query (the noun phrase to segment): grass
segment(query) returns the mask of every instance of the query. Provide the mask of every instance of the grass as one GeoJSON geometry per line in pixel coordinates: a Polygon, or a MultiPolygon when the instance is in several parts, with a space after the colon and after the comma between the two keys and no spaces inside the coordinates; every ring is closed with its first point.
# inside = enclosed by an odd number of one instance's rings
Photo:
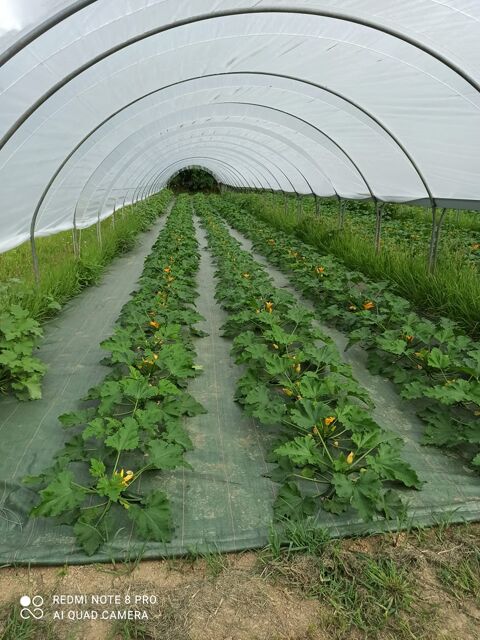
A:
{"type": "Polygon", "coordinates": [[[51,621],[27,619],[23,620],[20,616],[20,605],[16,602],[5,608],[0,612],[1,627],[0,625],[1,640],[57,640],[58,636],[55,632],[51,621]]]}
{"type": "Polygon", "coordinates": [[[453,555],[443,564],[437,569],[437,575],[450,594],[451,594],[460,601],[467,597],[473,598],[480,603],[480,548],[474,547],[469,549],[462,555],[453,555]]]}
{"type": "MultiPolygon", "coordinates": [[[[323,626],[336,638],[349,637],[344,635],[359,629],[373,639],[378,632],[390,627],[394,628],[399,625],[401,616],[410,612],[415,598],[415,587],[408,564],[402,558],[396,559],[381,554],[353,553],[344,549],[340,541],[329,540],[327,534],[307,523],[288,524],[283,529],[284,548],[279,549],[277,534],[270,536],[270,544],[259,558],[263,566],[262,575],[286,588],[302,591],[305,597],[317,599],[328,605],[323,617],[323,626]]],[[[410,637],[399,633],[397,638],[410,637]]]]}
{"type": "MultiPolygon", "coordinates": [[[[142,565],[138,565],[130,578],[124,577],[114,588],[114,592],[156,593],[160,601],[150,611],[149,620],[112,623],[99,637],[111,640],[195,640],[206,637],[216,640],[232,636],[240,640],[277,640],[289,638],[297,640],[364,640],[448,640],[452,638],[477,639],[480,595],[480,524],[471,524],[424,528],[360,538],[332,540],[311,521],[293,524],[285,522],[280,529],[272,527],[269,545],[260,552],[248,554],[192,553],[184,559],[176,559],[174,564],[162,563],[146,569],[151,581],[142,580],[142,565]]],[[[47,617],[41,621],[22,621],[19,616],[18,600],[0,610],[0,639],[5,640],[55,640],[67,637],[80,640],[84,626],[74,630],[68,623],[55,628],[47,617]]],[[[112,587],[106,574],[98,574],[99,578],[92,587],[92,593],[107,593],[112,587]]],[[[75,575],[69,583],[62,582],[62,592],[73,593],[75,575]]],[[[31,569],[31,579],[36,580],[34,572],[42,569],[31,569]]]]}
{"type": "Polygon", "coordinates": [[[117,624],[111,636],[112,640],[155,640],[158,636],[150,633],[146,625],[135,621],[128,621],[117,624]]]}
{"type": "MultiPolygon", "coordinates": [[[[360,271],[375,280],[390,280],[397,293],[412,302],[418,311],[430,317],[448,317],[455,321],[473,337],[478,338],[480,334],[480,278],[477,263],[468,262],[467,250],[469,246],[467,242],[463,251],[459,247],[464,238],[455,236],[466,231],[474,233],[480,233],[480,214],[463,212],[457,222],[457,212],[449,212],[436,270],[433,275],[428,273],[427,264],[428,240],[425,238],[425,246],[421,250],[417,241],[409,248],[408,238],[388,238],[385,231],[382,251],[376,255],[373,241],[372,212],[363,211],[356,216],[354,210],[348,213],[344,229],[339,230],[336,215],[326,215],[335,206],[330,201],[322,202],[320,218],[313,213],[314,205],[312,199],[304,198],[303,212],[299,214],[291,199],[286,213],[282,198],[263,195],[246,195],[234,194],[230,196],[244,202],[251,212],[276,228],[292,234],[323,252],[331,253],[343,261],[347,267],[360,271]],[[370,228],[365,232],[367,222],[370,228]]],[[[408,220],[428,225],[428,214],[421,207],[408,207],[404,205],[389,205],[389,215],[401,231],[402,225],[408,220]]]]}
{"type": "Polygon", "coordinates": [[[359,638],[399,640],[446,637],[437,635],[435,622],[442,601],[448,601],[442,594],[443,590],[457,599],[461,607],[480,598],[480,562],[479,531],[470,525],[460,526],[445,525],[440,534],[433,528],[348,541],[329,540],[307,523],[296,525],[289,525],[282,531],[283,547],[279,543],[278,530],[272,531],[269,545],[259,557],[262,576],[280,587],[301,592],[305,597],[319,600],[324,605],[319,627],[333,639],[359,638]],[[424,573],[437,577],[435,605],[425,593],[424,573]],[[425,552],[429,567],[425,572],[425,552]]]}
{"type": "Polygon", "coordinates": [[[35,286],[30,245],[27,243],[0,255],[0,307],[6,307],[13,303],[20,304],[27,309],[36,320],[43,321],[54,315],[64,303],[90,285],[98,281],[105,268],[116,256],[127,252],[132,249],[139,234],[149,228],[171,198],[171,193],[166,190],[144,202],[117,211],[115,219],[111,218],[102,221],[101,228],[102,244],[98,243],[96,226],[80,231],[80,258],[76,258],[73,251],[72,232],[63,232],[47,237],[37,238],[37,248],[41,278],[39,286],[35,286]]]}

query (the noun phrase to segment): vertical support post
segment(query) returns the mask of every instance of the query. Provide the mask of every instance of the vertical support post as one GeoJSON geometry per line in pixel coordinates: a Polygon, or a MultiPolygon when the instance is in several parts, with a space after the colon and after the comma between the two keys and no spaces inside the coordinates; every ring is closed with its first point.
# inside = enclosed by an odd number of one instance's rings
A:
{"type": "Polygon", "coordinates": [[[375,200],[376,225],[375,240],[375,251],[377,255],[380,253],[381,247],[382,217],[383,217],[383,203],[380,203],[376,198],[375,200]]]}
{"type": "Polygon", "coordinates": [[[74,208],[73,224],[73,228],[72,230],[73,242],[74,255],[77,260],[80,256],[80,244],[78,236],[77,220],[77,216],[78,200],[74,208]]]}
{"type": "Polygon", "coordinates": [[[314,195],[315,201],[315,211],[317,216],[319,217],[320,215],[320,203],[317,194],[314,195]]]}
{"type": "Polygon", "coordinates": [[[428,272],[433,274],[433,255],[435,242],[436,226],[436,219],[437,209],[436,205],[432,205],[432,226],[430,242],[428,260],[428,272]]]}
{"type": "Polygon", "coordinates": [[[284,212],[287,217],[288,214],[288,200],[287,195],[288,194],[284,193],[284,212]]]}
{"type": "Polygon", "coordinates": [[[100,248],[102,248],[102,235],[101,230],[100,211],[97,217],[97,223],[96,227],[97,233],[97,240],[100,248]]]}
{"type": "Polygon", "coordinates": [[[302,215],[303,211],[303,200],[301,194],[298,194],[297,197],[297,217],[299,217],[302,215]]]}
{"type": "Polygon", "coordinates": [[[30,237],[31,250],[32,256],[32,262],[35,281],[36,286],[38,287],[40,283],[40,276],[38,256],[36,247],[35,236],[33,232],[30,237]]]}
{"type": "Polygon", "coordinates": [[[116,205],[116,201],[115,199],[114,206],[114,207],[112,215],[112,225],[114,229],[115,227],[115,221],[116,205]]]}
{"type": "Polygon", "coordinates": [[[338,229],[341,230],[344,228],[345,214],[345,209],[346,203],[341,197],[337,195],[338,200],[339,204],[338,221],[338,229]]]}

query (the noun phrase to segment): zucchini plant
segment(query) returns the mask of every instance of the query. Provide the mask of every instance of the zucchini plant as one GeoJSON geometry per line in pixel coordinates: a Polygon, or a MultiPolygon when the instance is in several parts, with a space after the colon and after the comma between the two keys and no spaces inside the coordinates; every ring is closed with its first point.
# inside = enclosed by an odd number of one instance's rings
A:
{"type": "Polygon", "coordinates": [[[356,382],[348,365],[343,362],[333,342],[315,326],[313,315],[290,294],[276,288],[263,267],[231,237],[223,222],[202,196],[196,196],[195,207],[206,229],[209,245],[217,266],[217,299],[230,316],[223,328],[225,336],[234,338],[232,353],[237,364],[244,366],[244,373],[238,381],[236,398],[249,414],[265,425],[275,425],[278,429],[278,440],[270,459],[278,464],[271,477],[281,484],[274,510],[279,517],[299,517],[312,514],[318,506],[337,515],[351,506],[367,521],[380,514],[393,518],[403,510],[403,505],[393,486],[420,488],[421,484],[415,470],[401,458],[402,441],[378,425],[371,416],[372,403],[366,391],[356,382]]]}
{"type": "Polygon", "coordinates": [[[109,354],[110,374],[85,397],[86,405],[82,410],[60,416],[60,421],[73,435],[55,456],[54,464],[39,475],[26,478],[25,482],[37,488],[40,496],[31,514],[36,517],[51,517],[72,526],[79,543],[87,554],[92,555],[125,525],[125,516],[132,522],[138,536],[147,540],[166,541],[170,539],[173,525],[169,500],[162,488],[150,489],[151,484],[139,481],[149,474],[158,477],[158,472],[189,466],[183,455],[193,446],[183,424],[185,418],[201,413],[204,409],[186,390],[189,380],[200,373],[201,368],[196,365],[192,337],[198,334],[194,326],[201,318],[193,306],[197,295],[195,277],[200,261],[190,207],[186,198],[179,198],[145,265],[138,291],[124,307],[114,334],[101,345],[109,354]]]}
{"type": "Polygon", "coordinates": [[[371,281],[357,271],[349,271],[338,259],[323,255],[305,243],[285,233],[276,230],[247,212],[216,198],[215,205],[229,223],[253,240],[255,249],[284,272],[295,275],[294,286],[316,303],[316,311],[323,320],[349,333],[349,346],[358,343],[367,350],[369,367],[372,372],[389,378],[399,386],[403,397],[419,401],[418,414],[425,424],[424,444],[453,449],[465,457],[473,467],[480,471],[480,345],[461,332],[455,323],[447,319],[433,321],[420,317],[406,300],[389,291],[388,283],[371,281]]]}
{"type": "Polygon", "coordinates": [[[46,365],[33,355],[43,333],[39,323],[31,317],[29,311],[18,304],[11,304],[0,313],[0,392],[5,394],[13,391],[19,400],[33,400],[41,398],[41,383],[46,370],[46,365]]]}

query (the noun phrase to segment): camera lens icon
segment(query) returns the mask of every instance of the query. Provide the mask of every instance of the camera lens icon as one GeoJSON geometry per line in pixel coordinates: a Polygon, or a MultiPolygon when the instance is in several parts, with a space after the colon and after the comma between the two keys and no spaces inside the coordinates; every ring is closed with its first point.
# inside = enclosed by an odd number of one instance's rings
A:
{"type": "Polygon", "coordinates": [[[20,598],[20,604],[22,608],[20,612],[21,619],[25,619],[33,618],[38,620],[44,617],[44,613],[42,607],[44,603],[43,597],[37,595],[32,598],[26,595],[25,595],[20,598]],[[31,606],[33,608],[28,608],[31,606]]]}

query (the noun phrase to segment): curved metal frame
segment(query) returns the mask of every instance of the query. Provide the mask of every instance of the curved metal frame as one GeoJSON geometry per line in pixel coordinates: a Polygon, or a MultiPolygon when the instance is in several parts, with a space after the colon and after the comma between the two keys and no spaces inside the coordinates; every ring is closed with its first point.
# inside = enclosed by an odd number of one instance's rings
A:
{"type": "Polygon", "coordinates": [[[302,15],[329,18],[361,25],[394,37],[421,50],[446,66],[466,80],[476,91],[480,93],[480,84],[473,78],[454,63],[441,54],[413,38],[380,24],[338,12],[301,9],[282,7],[283,8],[253,7],[246,10],[242,9],[206,14],[178,21],[158,27],[129,39],[96,56],[68,74],[40,97],[17,120],[0,140],[0,151],[7,142],[38,108],[58,91],[82,73],[105,59],[129,46],[153,36],[181,27],[222,18],[249,15],[268,14],[272,13],[302,15]]]}
{"type": "MultiPolygon", "coordinates": [[[[271,176],[276,181],[274,174],[270,171],[257,159],[253,159],[242,152],[237,152],[233,149],[228,149],[229,155],[233,155],[235,159],[235,154],[241,158],[247,158],[247,165],[248,167],[248,162],[252,162],[252,160],[262,168],[266,170],[271,176]]],[[[150,185],[144,185],[144,178],[135,189],[132,199],[134,203],[138,201],[137,192],[139,192],[145,187],[150,185]]],[[[260,172],[264,180],[271,190],[271,184],[269,180],[263,174],[263,172],[260,172]]],[[[107,186],[104,201],[109,197],[111,190],[107,186]]],[[[98,215],[97,222],[100,218],[104,204],[103,202],[99,210],[98,215]]],[[[143,154],[143,148],[135,157],[134,161],[143,154]]],[[[258,167],[254,170],[249,169],[253,177],[255,175],[255,171],[259,171],[258,167]]],[[[120,175],[126,169],[122,168],[116,175],[120,175]]],[[[260,181],[256,187],[257,188],[262,188],[260,181]]],[[[233,171],[233,165],[229,165],[233,171]]],[[[149,173],[156,170],[151,169],[149,173]]],[[[128,164],[132,164],[130,160],[128,164]]],[[[208,158],[212,160],[215,158],[208,158]]],[[[91,199],[90,196],[88,203],[91,199]]],[[[223,160],[220,157],[219,160],[223,160]]]]}
{"type": "Polygon", "coordinates": [[[87,140],[118,114],[137,103],[155,94],[178,85],[206,78],[236,75],[257,75],[269,77],[277,77],[308,85],[329,93],[347,102],[358,109],[377,124],[396,144],[400,148],[411,164],[416,172],[425,188],[432,206],[435,206],[435,200],[426,180],[416,163],[409,152],[393,133],[377,118],[355,102],[339,93],[312,82],[286,75],[270,73],[254,72],[240,72],[228,72],[216,74],[211,74],[190,78],[162,87],[137,98],[113,113],[101,122],[84,137],[65,158],[49,180],[38,202],[33,214],[31,226],[31,236],[34,231],[37,217],[41,207],[51,187],[60,173],[69,161],[87,140]]]}
{"type": "Polygon", "coordinates": [[[269,106],[246,102],[235,102],[231,102],[217,103],[215,104],[239,104],[252,106],[270,110],[287,115],[301,122],[314,129],[325,137],[336,146],[355,168],[362,180],[365,184],[373,200],[377,199],[363,173],[355,162],[342,146],[338,143],[321,129],[311,123],[296,115],[284,110],[269,106]]]}
{"type": "MultiPolygon", "coordinates": [[[[280,183],[277,178],[274,174],[270,172],[271,174],[278,186],[279,190],[283,193],[283,190],[280,183]]],[[[293,190],[294,188],[290,180],[286,174],[278,167],[273,163],[272,163],[285,177],[292,187],[293,190]]],[[[275,191],[272,187],[268,180],[266,180],[264,176],[263,176],[268,186],[270,191],[275,191]]],[[[155,181],[150,187],[149,191],[152,192],[151,191],[155,184],[155,181]]],[[[235,145],[235,149],[237,146],[241,146],[239,145],[235,145]]],[[[241,144],[242,148],[246,148],[242,145],[241,144]]],[[[303,175],[300,171],[299,174],[303,175]]],[[[222,140],[222,144],[226,144],[223,142],[222,140]]],[[[248,186],[248,181],[247,184],[248,186]]]]}
{"type": "MultiPolygon", "coordinates": [[[[130,138],[138,135],[138,130],[133,132],[126,138],[119,143],[102,161],[94,170],[91,174],[80,194],[79,199],[94,174],[105,160],[107,158],[111,156],[130,138]]],[[[288,176],[277,164],[270,160],[271,164],[282,174],[290,185],[293,193],[297,193],[293,184],[288,176]]],[[[291,162],[289,158],[285,158],[300,175],[307,185],[313,195],[313,190],[308,180],[302,171],[291,162]]],[[[177,134],[180,130],[178,126],[176,129],[165,132],[159,132],[159,136],[169,137],[174,134],[177,134]]],[[[214,123],[207,121],[201,126],[208,126],[215,127],[219,126],[216,122],[214,123]]],[[[283,191],[275,175],[270,172],[272,176],[277,183],[280,191],[283,191]]],[[[307,162],[315,163],[309,155],[305,153],[307,162]]],[[[282,136],[282,140],[286,145],[292,144],[290,141],[282,136]]],[[[270,132],[266,129],[263,135],[269,136],[270,132]]],[[[134,155],[134,161],[138,156],[139,155],[134,155]]],[[[336,194],[335,189],[332,184],[332,188],[336,194]]],[[[327,177],[325,176],[326,180],[329,181],[327,177]]]]}
{"type": "MultiPolygon", "coordinates": [[[[111,187],[110,190],[107,186],[105,197],[103,202],[99,209],[98,215],[98,219],[99,219],[103,210],[105,203],[109,196],[111,192],[111,187]]],[[[149,187],[149,183],[144,184],[146,178],[143,178],[135,191],[135,195],[137,191],[142,192],[148,187],[149,187]]],[[[269,170],[260,162],[255,158],[254,161],[258,163],[261,167],[268,171],[271,176],[277,183],[281,190],[280,184],[274,174],[269,170]]],[[[244,157],[251,161],[253,159],[244,153],[240,152],[237,155],[244,157]]],[[[271,189],[271,185],[268,179],[260,172],[262,177],[271,189]]],[[[235,150],[229,149],[230,154],[235,156],[235,152],[238,145],[236,145],[235,150]]],[[[141,156],[143,152],[142,149],[135,157],[135,159],[141,156]]],[[[87,203],[86,209],[91,201],[91,196],[87,203]]],[[[256,173],[252,170],[252,176],[256,173]]],[[[156,170],[152,169],[149,173],[156,170]]],[[[141,195],[138,199],[142,199],[141,195]]],[[[149,141],[150,146],[152,141],[149,141]]],[[[123,170],[119,173],[123,172],[123,170]]]]}
{"type": "MultiPolygon", "coordinates": [[[[80,194],[79,199],[81,199],[84,190],[88,184],[91,178],[105,160],[105,157],[101,162],[94,170],[91,175],[89,179],[86,183],[80,194]]],[[[255,158],[253,162],[256,162],[271,175],[272,178],[280,185],[277,180],[275,176],[264,164],[260,162],[255,158]]],[[[133,159],[131,159],[127,162],[127,166],[136,161],[143,153],[143,147],[138,153],[133,156],[133,159]]],[[[123,141],[108,155],[112,155],[125,141],[123,141]]],[[[124,172],[124,167],[116,174],[115,179],[124,172]]],[[[262,172],[261,174],[266,183],[270,185],[269,181],[265,177],[262,172]]],[[[135,195],[137,191],[141,189],[142,185],[140,183],[135,190],[135,195]]],[[[92,196],[88,199],[88,204],[90,201],[92,196]]],[[[239,154],[244,155],[248,158],[247,154],[239,154]]],[[[252,176],[255,174],[252,170],[252,176]]],[[[108,189],[107,187],[107,191],[112,191],[108,189]]],[[[144,144],[142,140],[142,145],[144,144]]],[[[159,134],[162,135],[162,132],[159,134]]],[[[148,143],[151,144],[151,141],[148,143]]],[[[252,160],[250,157],[250,161],[252,160]]]]}
{"type": "Polygon", "coordinates": [[[61,10],[43,22],[38,25],[33,29],[22,37],[0,55],[0,67],[8,62],[12,58],[42,35],[59,24],[66,19],[90,5],[98,1],[96,0],[78,0],[66,8],[61,10]]]}
{"type": "MultiPolygon", "coordinates": [[[[230,179],[234,181],[234,184],[237,184],[241,186],[248,185],[248,181],[244,174],[236,167],[226,162],[225,160],[217,158],[217,159],[207,157],[206,159],[212,161],[219,163],[228,167],[227,175],[231,174],[230,175],[230,179]]],[[[152,187],[156,186],[157,180],[157,176],[152,183],[152,187]]],[[[177,163],[176,161],[167,166],[170,167],[177,163]]]]}

